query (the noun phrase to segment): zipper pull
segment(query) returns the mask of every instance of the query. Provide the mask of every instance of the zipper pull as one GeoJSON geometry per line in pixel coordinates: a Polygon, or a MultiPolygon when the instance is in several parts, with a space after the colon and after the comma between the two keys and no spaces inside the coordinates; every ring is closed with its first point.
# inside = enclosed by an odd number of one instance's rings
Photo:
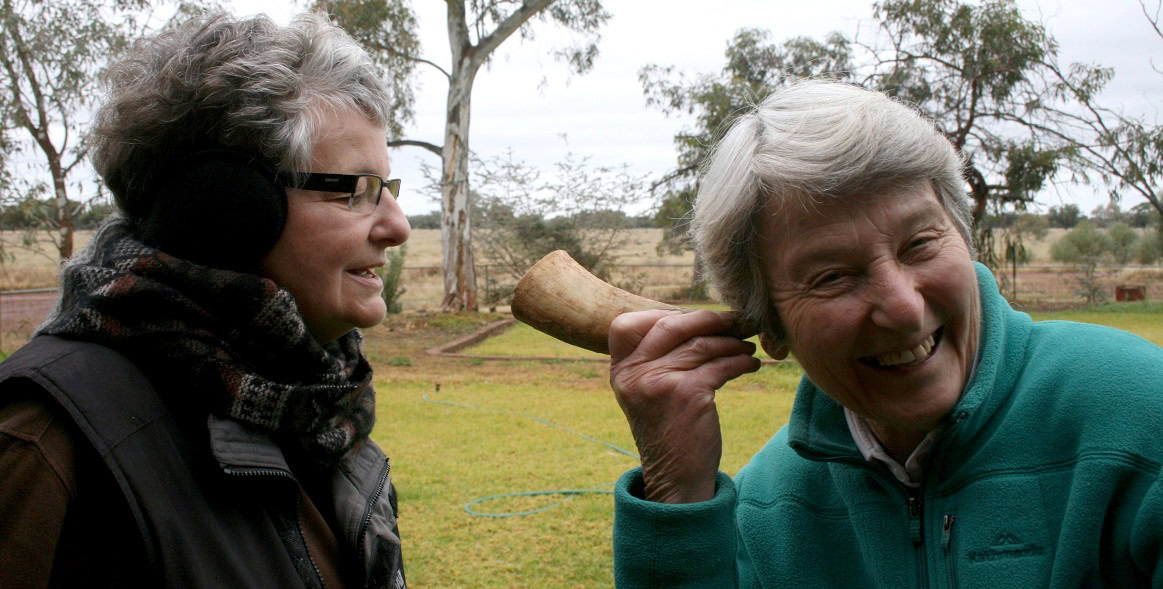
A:
{"type": "Polygon", "coordinates": [[[909,524],[911,538],[913,545],[919,545],[921,542],[921,523],[920,519],[921,511],[921,502],[920,498],[914,495],[910,495],[908,500],[909,524]]]}
{"type": "Polygon", "coordinates": [[[955,519],[955,515],[944,515],[943,519],[942,540],[943,547],[947,550],[949,549],[951,540],[951,529],[955,519]]]}

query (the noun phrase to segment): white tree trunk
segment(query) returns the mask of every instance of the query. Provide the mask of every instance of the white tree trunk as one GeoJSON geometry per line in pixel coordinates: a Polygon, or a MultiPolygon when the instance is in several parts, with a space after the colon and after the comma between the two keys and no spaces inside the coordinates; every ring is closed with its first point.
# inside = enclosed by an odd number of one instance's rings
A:
{"type": "Polygon", "coordinates": [[[476,73],[487,58],[499,45],[533,16],[548,6],[554,0],[527,0],[474,45],[470,37],[464,0],[447,0],[447,23],[452,62],[446,111],[445,139],[442,148],[442,246],[444,278],[444,294],[441,310],[445,312],[477,311],[477,295],[471,235],[468,164],[469,158],[469,121],[471,92],[476,73]]]}
{"type": "MultiPolygon", "coordinates": [[[[441,226],[444,279],[444,295],[440,309],[445,312],[477,311],[477,295],[472,244],[468,182],[468,143],[471,89],[476,68],[467,63],[460,63],[450,83],[447,102],[447,114],[442,156],[442,205],[441,226]]],[[[465,57],[461,61],[467,62],[469,58],[465,57]]]]}

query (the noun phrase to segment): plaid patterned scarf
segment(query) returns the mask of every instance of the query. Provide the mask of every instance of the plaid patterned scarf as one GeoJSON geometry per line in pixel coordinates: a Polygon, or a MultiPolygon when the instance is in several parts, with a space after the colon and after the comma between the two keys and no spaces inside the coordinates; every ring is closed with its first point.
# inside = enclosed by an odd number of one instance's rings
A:
{"type": "Polygon", "coordinates": [[[285,448],[319,467],[331,466],[370,432],[374,421],[374,391],[371,385],[371,368],[361,352],[362,338],[356,329],[327,345],[319,345],[308,332],[291,294],[266,278],[193,264],[144,245],[133,236],[128,222],[117,217],[103,225],[83,251],[62,268],[62,294],[55,310],[37,332],[97,342],[122,351],[148,372],[164,396],[178,389],[207,403],[211,411],[273,435],[285,448]]]}

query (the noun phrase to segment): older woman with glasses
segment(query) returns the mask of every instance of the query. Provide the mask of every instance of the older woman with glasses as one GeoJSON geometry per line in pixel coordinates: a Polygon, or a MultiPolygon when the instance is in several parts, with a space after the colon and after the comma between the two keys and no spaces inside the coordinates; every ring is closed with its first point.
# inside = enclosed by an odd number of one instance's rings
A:
{"type": "Polygon", "coordinates": [[[385,139],[391,99],[373,61],[351,38],[320,15],[302,15],[283,28],[262,16],[240,20],[221,14],[202,17],[137,43],[109,72],[111,95],[98,112],[92,135],[93,162],[115,198],[120,214],[101,227],[84,251],[63,266],[59,306],[29,343],[0,367],[0,586],[404,587],[394,492],[385,455],[368,437],[374,421],[374,392],[358,329],[376,325],[386,314],[378,275],[387,248],[404,243],[410,228],[397,202],[400,181],[391,179],[385,139]]]}
{"type": "Polygon", "coordinates": [[[693,237],[714,285],[737,315],[704,311],[686,314],[651,311],[621,315],[610,328],[611,382],[640,450],[643,465],[622,477],[616,489],[614,553],[618,587],[1163,587],[1163,349],[1130,334],[1103,327],[1065,322],[1034,323],[1003,300],[989,270],[973,261],[969,214],[959,157],[947,140],[916,112],[880,94],[837,82],[805,81],[782,88],[736,122],[716,147],[703,177],[694,210],[693,237]],[[775,359],[793,354],[804,371],[789,421],[733,480],[717,472],[722,446],[714,392],[729,380],[760,367],[752,344],[720,335],[736,320],[759,327],[761,345],[775,359]]]}

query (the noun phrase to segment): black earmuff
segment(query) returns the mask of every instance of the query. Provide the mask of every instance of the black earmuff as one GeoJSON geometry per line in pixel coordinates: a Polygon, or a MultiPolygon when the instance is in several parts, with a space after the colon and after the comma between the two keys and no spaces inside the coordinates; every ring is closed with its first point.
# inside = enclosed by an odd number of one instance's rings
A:
{"type": "Polygon", "coordinates": [[[287,216],[287,200],[285,190],[278,181],[275,169],[255,155],[229,148],[212,148],[192,152],[178,158],[160,172],[151,184],[152,204],[145,217],[137,221],[142,242],[176,257],[211,267],[253,273],[259,270],[262,257],[271,250],[283,231],[287,216]]]}

